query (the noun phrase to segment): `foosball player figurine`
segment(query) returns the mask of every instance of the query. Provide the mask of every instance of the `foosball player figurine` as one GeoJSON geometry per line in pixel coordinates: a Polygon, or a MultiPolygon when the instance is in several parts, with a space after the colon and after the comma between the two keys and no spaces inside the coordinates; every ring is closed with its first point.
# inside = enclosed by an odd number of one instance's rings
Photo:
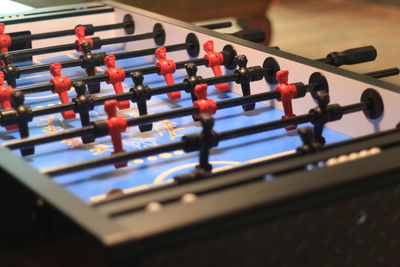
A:
{"type": "Polygon", "coordinates": [[[85,34],[86,29],[85,26],[77,26],[75,29],[75,36],[77,37],[77,41],[76,39],[75,43],[77,45],[76,50],[79,52],[84,53],[81,46],[82,43],[87,42],[91,45],[91,48],[95,48],[94,47],[93,39],[91,38],[86,37],[86,32],[85,34]]]}
{"type": "Polygon", "coordinates": [[[13,62],[13,58],[10,54],[6,53],[0,55],[0,63],[3,67],[2,71],[5,77],[5,81],[6,79],[8,84],[14,88],[16,87],[16,81],[20,76],[20,72],[19,68],[12,63],[13,62]]]}
{"type": "MultiPolygon", "coordinates": [[[[203,48],[206,53],[203,57],[208,60],[208,64],[205,66],[212,68],[213,72],[215,76],[220,76],[222,75],[221,64],[222,66],[224,62],[224,58],[222,54],[223,53],[215,52],[214,51],[214,44],[212,40],[208,40],[203,44],[203,48]]],[[[223,83],[221,84],[215,85],[216,89],[220,92],[228,91],[229,87],[228,83],[223,83]]]]}
{"type": "Polygon", "coordinates": [[[10,35],[8,35],[4,33],[5,25],[2,23],[0,23],[0,53],[4,53],[8,52],[8,48],[11,44],[11,39],[10,35]]]}
{"type": "MultiPolygon", "coordinates": [[[[114,148],[113,154],[124,152],[122,142],[121,133],[126,131],[127,127],[127,122],[125,118],[121,115],[117,115],[117,107],[118,103],[115,99],[110,101],[106,101],[104,105],[105,112],[107,113],[108,117],[106,120],[114,148]]],[[[114,164],[117,169],[118,168],[124,167],[128,165],[129,164],[126,162],[114,164]]]]}
{"type": "MultiPolygon", "coordinates": [[[[51,74],[54,78],[53,77],[50,81],[54,86],[54,90],[52,90],[53,93],[57,93],[62,103],[69,103],[70,101],[68,96],[68,92],[71,88],[71,82],[70,78],[65,76],[61,76],[62,72],[62,65],[59,63],[55,63],[50,66],[50,70],[51,74]]],[[[74,119],[76,116],[74,111],[70,110],[62,112],[63,119],[67,120],[74,119]]]]}
{"type": "Polygon", "coordinates": [[[298,133],[302,141],[303,145],[297,148],[297,152],[300,153],[304,154],[313,153],[319,151],[323,146],[324,145],[314,138],[313,128],[309,127],[303,127],[298,129],[298,133]]]}
{"type": "MultiPolygon", "coordinates": [[[[109,55],[104,58],[104,63],[107,68],[108,68],[105,72],[105,74],[109,77],[107,81],[105,82],[108,84],[112,84],[114,89],[115,93],[119,94],[124,93],[122,83],[125,79],[125,72],[123,68],[118,68],[116,67],[115,56],[113,55],[109,55]]],[[[118,108],[121,109],[129,109],[130,105],[130,101],[126,100],[127,101],[119,101],[118,104],[118,108]]]]}
{"type": "MultiPolygon", "coordinates": [[[[95,54],[91,53],[92,49],[92,45],[88,42],[84,42],[80,44],[82,51],[82,55],[79,57],[82,59],[84,67],[88,76],[92,76],[96,74],[96,67],[100,62],[103,63],[103,59],[104,57],[103,53],[99,53],[95,54]]],[[[100,83],[91,83],[93,84],[89,84],[89,90],[91,94],[100,92],[100,83]]]]}
{"type": "Polygon", "coordinates": [[[324,126],[329,120],[330,122],[330,113],[327,109],[328,103],[329,105],[330,99],[329,95],[326,91],[322,90],[318,90],[315,95],[315,98],[318,104],[319,105],[310,111],[317,115],[316,117],[317,118],[312,121],[313,126],[313,139],[322,145],[326,144],[325,143],[325,139],[322,135],[324,126]]]}
{"type": "MultiPolygon", "coordinates": [[[[248,96],[251,94],[250,83],[251,81],[250,72],[247,66],[248,61],[246,56],[244,55],[237,55],[235,59],[239,67],[240,68],[234,71],[239,73],[241,78],[239,82],[238,80],[237,83],[240,83],[242,90],[242,95],[244,96],[248,96]]],[[[248,104],[242,105],[243,110],[246,111],[254,110],[255,108],[255,103],[250,103],[252,104],[248,104]]]]}
{"type": "MultiPolygon", "coordinates": [[[[166,49],[165,47],[161,47],[156,50],[155,55],[158,60],[158,62],[156,62],[156,66],[160,68],[158,75],[163,75],[167,84],[174,84],[175,82],[172,74],[176,71],[176,65],[174,61],[166,58],[166,49]]],[[[179,92],[175,92],[167,93],[167,94],[170,100],[176,100],[181,98],[181,92],[177,91],[179,92]]]]}
{"type": "MultiPolygon", "coordinates": [[[[32,121],[33,119],[31,107],[24,105],[25,97],[23,93],[19,91],[14,91],[12,94],[12,102],[15,108],[15,112],[17,113],[17,123],[21,139],[22,138],[30,137],[29,136],[29,128],[28,123],[32,121]]],[[[23,148],[21,149],[21,153],[23,156],[30,155],[34,154],[34,147],[26,147],[28,148],[23,148]]]]}
{"type": "Polygon", "coordinates": [[[184,152],[190,152],[199,150],[199,164],[197,165],[195,170],[183,175],[177,176],[174,178],[176,182],[181,183],[190,182],[190,181],[203,178],[210,174],[212,170],[212,166],[209,162],[210,148],[217,146],[219,142],[218,135],[213,129],[214,124],[214,120],[211,115],[206,113],[199,114],[199,118],[203,128],[202,132],[195,134],[185,135],[182,139],[185,143],[184,152]]]}
{"type": "MultiPolygon", "coordinates": [[[[130,75],[135,85],[134,87],[129,90],[134,93],[134,95],[133,99],[136,101],[140,116],[143,116],[148,114],[147,107],[147,101],[151,99],[151,90],[147,85],[143,85],[144,78],[142,73],[140,72],[134,72],[130,75]]],[[[151,131],[152,129],[152,123],[151,123],[143,125],[139,125],[139,128],[141,132],[151,131]]]]}
{"type": "Polygon", "coordinates": [[[203,130],[200,134],[201,144],[199,159],[199,164],[195,168],[207,172],[211,172],[213,166],[209,162],[209,149],[218,145],[218,136],[213,129],[214,124],[214,120],[210,115],[206,113],[202,113],[200,116],[200,120],[202,125],[203,130]]]}
{"type": "MultiPolygon", "coordinates": [[[[201,83],[203,79],[201,76],[197,76],[197,71],[198,69],[196,64],[194,63],[188,63],[184,65],[188,76],[184,81],[190,85],[185,90],[186,93],[190,93],[192,101],[193,104],[198,99],[195,93],[195,88],[201,83]]],[[[205,97],[201,97],[204,98],[208,97],[207,96],[207,94],[205,97]]]]}
{"type": "MultiPolygon", "coordinates": [[[[276,73],[276,78],[279,83],[279,85],[275,87],[274,91],[278,91],[280,92],[280,96],[277,100],[282,102],[284,110],[285,115],[281,117],[284,119],[295,117],[295,114],[293,114],[292,101],[296,96],[297,94],[297,87],[293,84],[288,84],[288,74],[289,74],[288,70],[281,70],[276,73]]],[[[296,129],[298,127],[295,125],[291,126],[289,126],[285,128],[287,131],[296,129]]]]}
{"type": "MultiPolygon", "coordinates": [[[[77,81],[73,83],[73,87],[75,88],[75,92],[77,93],[77,97],[76,98],[72,100],[75,104],[74,112],[79,113],[79,117],[81,122],[82,127],[89,126],[91,122],[90,121],[90,117],[89,112],[94,109],[93,97],[94,96],[90,94],[86,94],[86,84],[82,81],[77,81]]],[[[91,143],[95,141],[95,136],[84,136],[82,137],[81,138],[83,143],[86,144],[91,143]]]]}
{"type": "MultiPolygon", "coordinates": [[[[13,90],[12,86],[4,84],[4,74],[1,70],[0,73],[0,104],[2,109],[8,109],[12,108],[11,102],[11,98],[13,91],[13,90]]],[[[6,126],[7,131],[8,130],[13,130],[18,128],[18,126],[16,125],[6,126]]]]}
{"type": "Polygon", "coordinates": [[[217,105],[215,101],[212,99],[207,99],[207,91],[208,85],[206,84],[200,84],[195,87],[195,94],[197,99],[199,99],[192,103],[194,104],[193,105],[198,107],[199,111],[198,114],[192,116],[195,121],[198,121],[202,113],[211,115],[215,114],[217,109],[217,105]]]}

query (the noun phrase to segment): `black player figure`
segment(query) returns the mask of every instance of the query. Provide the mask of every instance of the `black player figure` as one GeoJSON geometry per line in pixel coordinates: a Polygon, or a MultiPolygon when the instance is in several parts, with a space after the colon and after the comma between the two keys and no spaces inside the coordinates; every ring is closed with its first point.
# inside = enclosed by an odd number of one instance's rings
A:
{"type": "Polygon", "coordinates": [[[313,129],[310,127],[303,127],[297,130],[303,143],[303,145],[298,148],[297,147],[297,152],[300,153],[304,154],[311,153],[319,151],[322,147],[323,144],[322,144],[318,141],[315,139],[313,129]]]}
{"type": "MultiPolygon", "coordinates": [[[[83,62],[83,66],[86,70],[88,76],[94,76],[96,73],[96,67],[98,64],[98,55],[96,54],[91,53],[92,49],[92,47],[89,42],[84,42],[80,45],[84,54],[79,57],[81,58],[83,62]]],[[[89,84],[89,91],[91,94],[100,92],[100,83],[93,83],[89,84]]],[[[99,59],[102,61],[102,58],[99,59]]]]}
{"type": "Polygon", "coordinates": [[[188,75],[188,78],[187,78],[183,81],[186,82],[190,85],[185,90],[186,93],[190,93],[192,101],[193,102],[197,101],[198,99],[195,94],[195,87],[199,84],[201,84],[203,79],[201,76],[197,76],[197,71],[198,69],[196,64],[194,63],[187,63],[186,65],[185,63],[185,68],[188,75]]]}
{"type": "Polygon", "coordinates": [[[14,89],[16,86],[16,81],[20,76],[20,71],[18,67],[12,64],[13,60],[13,58],[10,54],[6,53],[4,53],[0,55],[0,61],[2,61],[4,65],[2,69],[2,70],[4,73],[5,80],[7,81],[8,85],[11,85],[14,89]]]}
{"type": "MultiPolygon", "coordinates": [[[[11,99],[14,107],[17,114],[17,121],[16,123],[18,126],[20,137],[23,138],[29,137],[29,130],[28,123],[33,119],[31,107],[24,105],[25,97],[23,93],[19,91],[14,91],[12,94],[11,99]]],[[[25,156],[34,154],[34,147],[28,147],[26,148],[22,148],[21,151],[21,155],[25,156]]]]}
{"type": "MultiPolygon", "coordinates": [[[[79,115],[82,127],[89,126],[90,124],[90,117],[89,112],[94,109],[94,100],[92,95],[90,94],[86,94],[86,83],[82,81],[77,81],[72,84],[75,89],[76,94],[77,92],[77,97],[71,100],[75,103],[75,106],[74,111],[78,113],[79,113],[79,115]]],[[[91,143],[95,141],[95,136],[82,136],[81,139],[84,144],[91,143]]]]}
{"type": "Polygon", "coordinates": [[[196,166],[196,169],[199,169],[203,171],[210,172],[211,172],[212,168],[212,166],[209,162],[209,149],[214,146],[215,146],[218,141],[215,137],[217,136],[213,129],[214,124],[214,120],[211,115],[207,114],[202,114],[200,115],[200,119],[202,126],[203,130],[200,134],[203,142],[202,146],[200,149],[199,161],[199,165],[196,166]]]}
{"type": "Polygon", "coordinates": [[[175,181],[182,183],[201,178],[203,178],[210,174],[212,169],[212,165],[209,162],[210,149],[218,145],[218,135],[213,129],[214,124],[214,120],[212,116],[208,114],[200,114],[200,119],[202,126],[202,132],[196,134],[186,135],[182,139],[185,143],[184,152],[190,152],[199,150],[199,163],[194,171],[188,173],[180,176],[175,177],[175,181]]]}
{"type": "Polygon", "coordinates": [[[313,127],[314,125],[313,132],[313,136],[314,140],[322,145],[326,143],[325,139],[322,135],[324,127],[324,126],[329,120],[329,113],[327,109],[328,103],[329,105],[330,99],[329,95],[326,91],[322,90],[318,90],[316,94],[315,98],[318,103],[318,107],[314,108],[312,111],[316,116],[316,118],[312,121],[313,127]]]}
{"type": "MultiPolygon", "coordinates": [[[[239,67],[239,69],[235,70],[235,73],[239,73],[240,77],[240,79],[236,83],[240,83],[242,90],[242,94],[243,96],[247,96],[251,94],[250,84],[251,80],[251,76],[248,68],[247,67],[248,60],[246,56],[244,55],[238,55],[240,56],[236,56],[235,60],[237,63],[239,67]]],[[[246,111],[254,110],[255,106],[255,102],[250,104],[246,104],[242,105],[243,110],[246,111]]]]}
{"type": "MultiPolygon", "coordinates": [[[[147,101],[151,99],[151,92],[150,88],[146,85],[143,85],[144,78],[142,72],[134,72],[130,74],[130,75],[135,85],[134,87],[130,89],[130,92],[134,93],[133,97],[132,98],[132,102],[136,101],[138,108],[140,117],[148,114],[147,109],[147,101]]],[[[141,132],[151,131],[152,129],[152,123],[144,125],[139,125],[139,128],[141,132]]]]}

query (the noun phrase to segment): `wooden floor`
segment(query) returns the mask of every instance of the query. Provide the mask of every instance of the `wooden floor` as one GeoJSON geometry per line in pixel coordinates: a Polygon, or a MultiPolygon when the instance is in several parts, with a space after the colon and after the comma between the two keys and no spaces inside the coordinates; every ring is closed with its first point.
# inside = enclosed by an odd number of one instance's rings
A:
{"type": "MultiPolygon", "coordinates": [[[[269,15],[273,25],[272,45],[277,45],[283,50],[310,58],[320,58],[332,51],[339,51],[349,48],[367,45],[374,45],[378,51],[378,58],[373,62],[344,67],[362,73],[392,67],[400,67],[400,6],[352,0],[283,0],[270,8],[269,15]]],[[[389,82],[400,85],[400,76],[383,79],[389,82]]]]}
{"type": "MultiPolygon", "coordinates": [[[[374,45],[378,51],[378,57],[375,62],[346,67],[347,68],[362,73],[392,67],[400,67],[400,54],[399,50],[400,40],[400,0],[281,0],[272,6],[268,13],[273,25],[272,45],[277,45],[283,50],[311,58],[320,58],[332,51],[338,51],[354,47],[368,45],[374,45]],[[389,2],[393,4],[384,4],[389,2]]],[[[52,5],[59,5],[80,2],[84,0],[16,0],[35,7],[42,7],[52,5]]],[[[385,78],[384,80],[400,85],[400,76],[385,78]]],[[[135,0],[131,0],[133,6],[135,0]]]]}

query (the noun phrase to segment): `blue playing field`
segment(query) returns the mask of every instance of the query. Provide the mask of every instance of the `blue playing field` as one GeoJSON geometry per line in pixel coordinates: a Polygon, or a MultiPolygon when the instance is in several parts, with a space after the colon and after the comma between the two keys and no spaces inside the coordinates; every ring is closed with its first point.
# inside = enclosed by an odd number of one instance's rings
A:
{"type": "MultiPolygon", "coordinates": [[[[100,198],[113,189],[119,189],[127,192],[143,189],[153,185],[165,183],[176,175],[185,173],[192,170],[198,161],[198,153],[185,154],[182,150],[169,152],[131,161],[127,167],[116,170],[113,165],[56,177],[55,181],[76,196],[85,201],[92,201],[100,198]]],[[[222,142],[212,150],[210,160],[215,170],[228,166],[254,161],[260,158],[292,150],[301,145],[300,139],[293,131],[287,133],[284,129],[280,129],[222,142]]],[[[98,138],[95,143],[83,145],[80,138],[69,139],[36,147],[35,155],[26,157],[27,161],[38,169],[42,169],[109,155],[113,150],[110,137],[98,138]]],[[[152,132],[141,133],[137,127],[129,128],[123,135],[124,150],[130,151],[169,143],[180,140],[182,135],[193,133],[201,131],[200,123],[193,121],[191,115],[177,119],[169,120],[154,123],[152,132]]],[[[241,107],[219,110],[215,116],[215,130],[219,132],[270,121],[280,119],[283,112],[258,103],[255,110],[244,113],[241,107]]],[[[35,118],[30,124],[30,135],[35,136],[49,134],[77,127],[81,127],[79,118],[67,121],[63,120],[61,114],[35,118]]],[[[154,97],[148,103],[149,113],[155,113],[176,108],[192,106],[190,96],[182,91],[182,100],[171,102],[166,95],[154,97]]],[[[32,108],[57,104],[59,100],[58,96],[50,92],[27,95],[26,101],[32,108]]],[[[52,77],[48,71],[22,76],[17,82],[19,87],[40,83],[48,83],[52,77]]],[[[117,61],[117,66],[129,69],[152,65],[147,61],[140,59],[127,59],[117,61]]],[[[325,128],[324,135],[328,143],[344,140],[350,137],[325,128]]],[[[156,75],[146,75],[144,82],[151,87],[160,86],[165,84],[163,77],[156,75]]],[[[217,101],[223,99],[238,96],[232,93],[217,93],[214,87],[209,87],[209,97],[217,101]]],[[[64,69],[63,75],[72,77],[80,77],[86,75],[80,67],[64,69]]],[[[98,120],[106,118],[102,105],[98,106],[91,113],[91,120],[98,120]]],[[[20,137],[17,131],[7,131],[3,129],[0,133],[0,138],[4,141],[20,137]]],[[[136,104],[131,104],[131,109],[119,112],[127,117],[138,116],[136,104]]],[[[75,52],[65,56],[41,61],[42,63],[70,59],[79,55],[75,52]]],[[[112,86],[102,83],[102,95],[108,95],[114,93],[112,86]]],[[[127,78],[124,84],[126,90],[134,84],[127,78]]],[[[183,74],[176,73],[174,77],[178,82],[184,78],[183,74]]],[[[105,52],[121,52],[116,48],[106,48],[105,52]]],[[[103,73],[106,67],[99,67],[99,73],[103,73]]],[[[75,96],[73,89],[69,94],[71,98],[75,96]]],[[[14,152],[19,155],[19,150],[14,152]]]]}

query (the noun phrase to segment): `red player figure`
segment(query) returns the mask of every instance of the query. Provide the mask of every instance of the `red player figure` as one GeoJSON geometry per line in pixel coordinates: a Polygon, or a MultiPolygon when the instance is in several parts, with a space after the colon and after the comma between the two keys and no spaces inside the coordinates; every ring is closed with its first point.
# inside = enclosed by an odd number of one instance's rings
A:
{"type": "MultiPolygon", "coordinates": [[[[114,150],[113,154],[124,152],[123,147],[121,136],[122,132],[126,131],[127,127],[127,123],[124,117],[120,115],[117,115],[117,109],[118,101],[114,100],[104,102],[104,109],[108,116],[106,120],[108,125],[110,135],[112,139],[113,147],[114,145],[114,150]]],[[[115,164],[115,168],[119,168],[127,166],[127,162],[115,164]]]]}
{"type": "Polygon", "coordinates": [[[198,114],[194,115],[195,118],[199,118],[200,114],[205,113],[212,115],[216,113],[217,105],[216,107],[216,102],[212,99],[207,99],[207,89],[208,85],[206,84],[200,84],[195,87],[194,92],[198,100],[194,102],[193,101],[193,105],[198,107],[199,111],[198,114]]]}
{"type": "Polygon", "coordinates": [[[207,92],[208,84],[199,84],[195,87],[194,91],[195,95],[196,96],[198,100],[203,99],[207,99],[207,92]]]}
{"type": "MultiPolygon", "coordinates": [[[[208,60],[208,64],[205,66],[210,67],[211,67],[215,76],[221,76],[222,74],[221,68],[220,66],[224,64],[224,59],[222,54],[218,52],[214,52],[214,44],[212,40],[207,40],[203,45],[204,51],[208,54],[204,55],[204,58],[208,60]]],[[[223,83],[221,84],[215,85],[218,91],[223,92],[229,90],[229,86],[228,83],[223,83]]]]}
{"type": "MultiPolygon", "coordinates": [[[[5,25],[2,23],[0,23],[0,53],[4,53],[8,52],[8,48],[11,44],[12,41],[10,36],[5,34],[4,35],[4,31],[5,25]]],[[[4,63],[1,59],[0,61],[0,65],[3,66],[4,66],[4,63]]]]}
{"type": "MultiPolygon", "coordinates": [[[[156,64],[160,69],[160,70],[157,75],[163,75],[165,79],[167,84],[174,84],[174,79],[172,75],[176,70],[176,65],[174,61],[166,59],[166,49],[165,47],[161,47],[156,50],[155,54],[157,59],[159,60],[156,64]]],[[[167,94],[170,100],[174,100],[182,98],[181,97],[181,93],[179,92],[172,92],[167,94]]]]}
{"type": "MultiPolygon", "coordinates": [[[[276,78],[279,83],[278,87],[277,85],[274,90],[280,92],[280,98],[276,99],[279,101],[282,101],[283,106],[285,115],[281,117],[284,119],[295,117],[295,114],[293,114],[292,103],[292,99],[294,99],[297,95],[297,89],[295,85],[293,84],[288,84],[288,74],[289,74],[288,70],[282,70],[277,72],[276,77],[276,78]]],[[[293,126],[289,126],[284,129],[288,130],[293,130],[297,128],[297,127],[298,126],[294,125],[293,126]]]]}
{"type": "Polygon", "coordinates": [[[0,23],[0,53],[4,53],[8,52],[8,48],[11,44],[11,37],[8,35],[4,34],[4,30],[5,26],[3,23],[0,23]]]}
{"type": "MultiPolygon", "coordinates": [[[[12,86],[4,84],[4,74],[1,70],[0,72],[0,104],[2,109],[8,109],[12,108],[11,101],[11,97],[13,90],[12,86]]],[[[16,125],[13,125],[6,127],[7,130],[11,130],[18,129],[18,126],[16,125]]]]}
{"type": "MultiPolygon", "coordinates": [[[[109,76],[109,79],[105,82],[108,84],[112,84],[114,89],[115,93],[119,94],[124,93],[122,85],[122,83],[125,79],[125,72],[123,68],[118,68],[116,67],[115,56],[113,55],[109,55],[104,58],[104,64],[109,69],[105,71],[105,74],[109,76]]],[[[121,109],[128,109],[130,106],[130,101],[119,101],[118,104],[118,108],[121,109]]]]}
{"type": "MultiPolygon", "coordinates": [[[[69,103],[68,91],[71,89],[71,82],[70,78],[65,76],[61,76],[62,72],[62,65],[59,63],[55,63],[50,66],[50,70],[51,74],[54,78],[53,77],[50,81],[54,86],[54,90],[52,90],[53,93],[57,93],[62,103],[69,103]]],[[[62,115],[65,120],[74,119],[75,117],[75,112],[71,110],[67,111],[62,112],[62,115]]]]}
{"type": "Polygon", "coordinates": [[[81,44],[84,42],[88,42],[91,46],[93,49],[93,42],[92,38],[87,38],[85,32],[86,28],[83,26],[79,26],[75,28],[75,36],[77,37],[77,41],[76,39],[75,43],[77,46],[77,51],[83,53],[84,53],[82,49],[81,44]]]}

